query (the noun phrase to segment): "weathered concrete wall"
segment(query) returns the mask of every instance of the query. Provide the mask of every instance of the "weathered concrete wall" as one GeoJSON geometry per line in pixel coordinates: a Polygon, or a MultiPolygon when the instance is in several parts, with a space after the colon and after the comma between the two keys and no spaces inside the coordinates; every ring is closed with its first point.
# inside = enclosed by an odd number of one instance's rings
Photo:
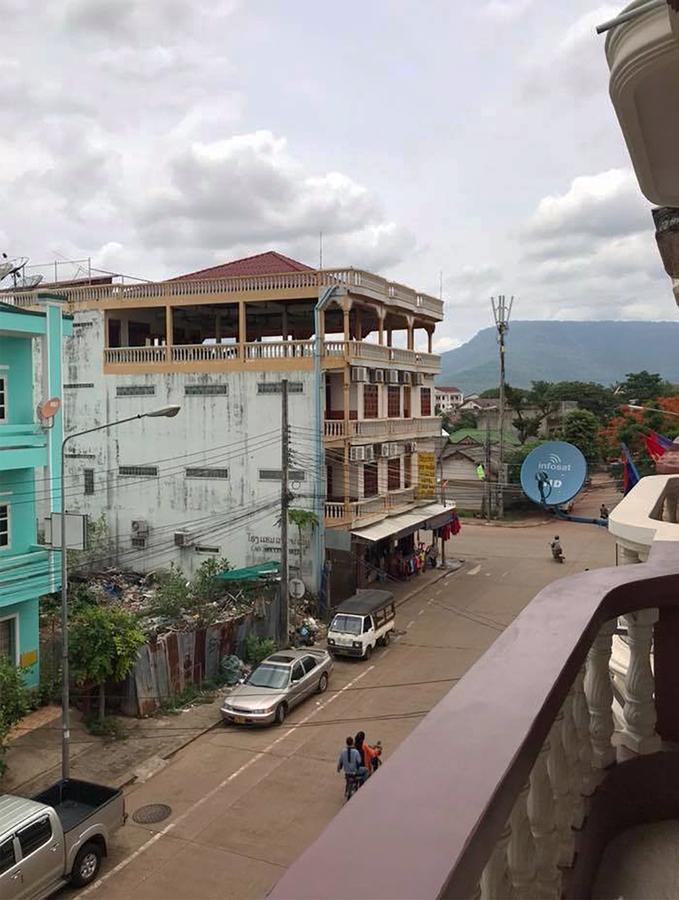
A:
{"type": "MultiPolygon", "coordinates": [[[[143,572],[177,563],[189,574],[216,552],[196,550],[196,546],[214,549],[238,567],[280,558],[279,514],[274,505],[280,497],[280,480],[265,480],[262,470],[281,470],[281,394],[259,394],[258,384],[280,382],[281,373],[235,372],[212,374],[103,375],[102,362],[104,341],[102,313],[89,311],[77,314],[73,337],[66,342],[64,405],[67,433],[123,418],[173,403],[183,407],[176,418],[143,419],[75,440],[70,447],[67,474],[68,506],[97,518],[104,512],[117,562],[143,572]],[[133,547],[132,521],[142,520],[148,525],[147,548],[133,547]],[[158,477],[119,474],[120,466],[158,466],[158,477]],[[186,468],[228,469],[228,477],[187,477],[186,468]],[[191,532],[193,546],[182,550],[174,545],[174,532],[184,528],[191,532]],[[187,395],[187,386],[225,387],[227,394],[187,395]],[[84,469],[94,469],[94,494],[84,495],[84,469]]],[[[288,380],[302,384],[302,393],[289,393],[292,448],[308,459],[312,456],[313,372],[289,372],[288,380]]],[[[312,507],[314,468],[300,459],[303,479],[293,482],[293,490],[301,496],[292,505],[312,507]]],[[[291,527],[291,568],[298,567],[299,554],[297,529],[291,527]]],[[[313,581],[311,554],[303,552],[302,578],[313,581]]]]}

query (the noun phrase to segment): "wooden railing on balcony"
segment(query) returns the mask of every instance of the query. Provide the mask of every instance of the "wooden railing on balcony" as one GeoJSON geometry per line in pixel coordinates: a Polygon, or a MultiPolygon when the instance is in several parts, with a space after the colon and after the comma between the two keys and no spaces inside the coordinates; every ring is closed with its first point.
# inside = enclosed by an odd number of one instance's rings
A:
{"type": "MultiPolygon", "coordinates": [[[[197,279],[127,284],[88,285],[50,288],[49,292],[63,297],[73,306],[103,302],[119,301],[136,305],[151,300],[213,296],[221,298],[228,295],[258,294],[277,291],[316,290],[324,286],[340,285],[355,293],[365,293],[372,297],[397,304],[440,320],[443,316],[443,303],[437,298],[419,293],[408,287],[392,283],[378,275],[357,269],[334,269],[249,276],[242,276],[204,280],[197,279]]],[[[16,291],[3,296],[11,304],[22,307],[35,305],[40,288],[34,291],[16,291]]]]}
{"type": "Polygon", "coordinates": [[[679,734],[677,628],[679,613],[679,537],[669,541],[667,529],[679,527],[663,523],[664,537],[653,544],[648,563],[591,571],[556,581],[542,590],[478,661],[331,822],[317,841],[287,870],[269,895],[274,900],[337,900],[348,897],[432,900],[436,898],[588,898],[598,863],[606,843],[623,828],[656,818],[676,817],[676,793],[668,787],[677,781],[679,753],[657,753],[661,737],[676,741],[679,734]],[[614,735],[613,698],[609,668],[612,636],[619,616],[626,617],[630,649],[622,728],[614,735]],[[349,832],[353,843],[370,850],[352,855],[350,866],[339,849],[349,832]],[[616,764],[616,744],[641,755],[616,764]],[[655,684],[649,657],[655,628],[655,684]]]}

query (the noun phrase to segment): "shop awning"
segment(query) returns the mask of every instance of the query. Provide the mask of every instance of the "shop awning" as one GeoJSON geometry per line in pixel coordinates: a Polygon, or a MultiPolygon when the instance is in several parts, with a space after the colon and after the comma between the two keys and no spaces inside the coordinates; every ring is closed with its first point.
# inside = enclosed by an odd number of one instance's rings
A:
{"type": "Polygon", "coordinates": [[[217,579],[228,582],[235,581],[254,580],[266,575],[274,575],[279,573],[280,569],[280,564],[276,562],[264,563],[250,567],[226,571],[215,576],[217,579]]]}
{"type": "Polygon", "coordinates": [[[444,506],[440,504],[431,504],[408,512],[387,518],[366,528],[353,530],[352,534],[356,539],[372,543],[388,538],[401,538],[419,529],[430,529],[442,527],[450,521],[455,510],[454,506],[444,506]]]}

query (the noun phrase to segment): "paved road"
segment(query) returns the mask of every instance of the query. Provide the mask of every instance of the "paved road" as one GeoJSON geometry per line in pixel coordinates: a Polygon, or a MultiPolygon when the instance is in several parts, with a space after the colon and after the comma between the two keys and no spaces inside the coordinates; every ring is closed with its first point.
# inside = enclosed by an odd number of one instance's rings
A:
{"type": "Polygon", "coordinates": [[[128,813],[148,803],[166,803],[172,807],[172,817],[156,826],[140,826],[131,821],[118,835],[99,881],[84,895],[105,898],[162,898],[168,900],[262,897],[291,862],[319,833],[342,805],[343,780],[335,773],[335,759],[346,735],[364,728],[370,741],[382,739],[387,766],[388,756],[542,586],[557,577],[614,562],[614,542],[604,530],[565,523],[559,529],[568,562],[562,566],[551,561],[548,544],[554,527],[506,528],[479,525],[466,526],[454,545],[455,554],[466,559],[464,569],[433,585],[398,609],[397,628],[401,633],[389,648],[377,651],[370,662],[338,661],[328,692],[299,706],[281,728],[249,730],[218,727],[184,749],[160,772],[144,784],[132,786],[127,797],[128,813]]]}

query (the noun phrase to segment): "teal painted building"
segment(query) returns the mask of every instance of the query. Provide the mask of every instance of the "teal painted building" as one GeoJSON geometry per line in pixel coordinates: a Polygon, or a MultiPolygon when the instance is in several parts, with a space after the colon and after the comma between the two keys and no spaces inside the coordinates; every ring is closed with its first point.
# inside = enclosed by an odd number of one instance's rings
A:
{"type": "Polygon", "coordinates": [[[41,402],[53,397],[62,398],[62,348],[64,337],[72,334],[72,320],[63,316],[60,300],[46,295],[38,295],[41,311],[25,310],[0,302],[0,653],[25,668],[28,685],[37,685],[39,676],[39,597],[60,588],[60,561],[58,553],[49,551],[37,544],[38,502],[42,514],[61,511],[60,451],[63,432],[61,410],[50,423],[40,424],[36,409],[41,402]]]}

